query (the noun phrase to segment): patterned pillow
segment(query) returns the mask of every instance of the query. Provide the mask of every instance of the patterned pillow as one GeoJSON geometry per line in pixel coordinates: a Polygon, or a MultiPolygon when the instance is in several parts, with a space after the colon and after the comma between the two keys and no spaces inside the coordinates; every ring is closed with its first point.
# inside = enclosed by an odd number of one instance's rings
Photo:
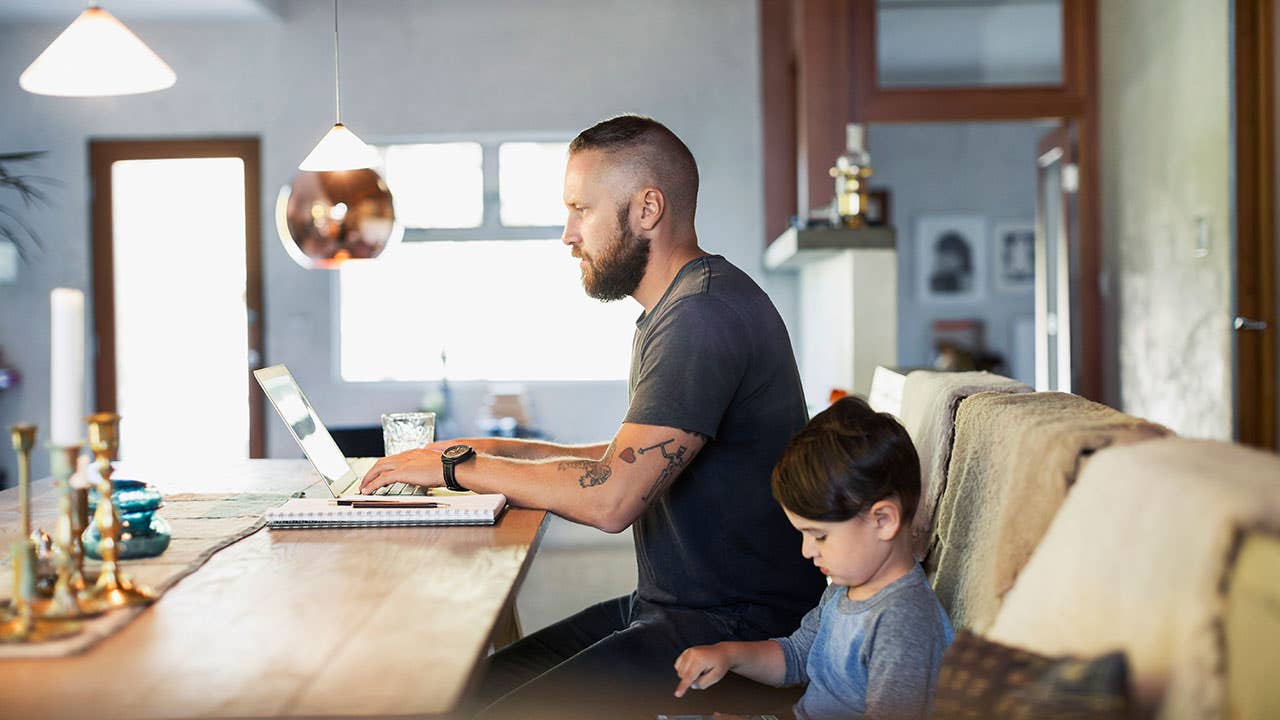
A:
{"type": "Polygon", "coordinates": [[[992,642],[967,631],[960,631],[944,655],[938,678],[931,717],[944,720],[999,718],[1049,720],[1121,720],[1131,715],[1127,694],[1127,667],[1124,653],[1118,652],[1092,659],[1052,658],[992,642]]]}

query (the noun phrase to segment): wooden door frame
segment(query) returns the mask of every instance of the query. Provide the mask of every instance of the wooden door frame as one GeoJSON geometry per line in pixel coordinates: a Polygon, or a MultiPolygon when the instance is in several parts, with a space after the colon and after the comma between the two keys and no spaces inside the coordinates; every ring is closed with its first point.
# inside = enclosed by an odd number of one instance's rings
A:
{"type": "Polygon", "coordinates": [[[1274,20],[1274,0],[1235,0],[1233,4],[1233,29],[1235,101],[1234,116],[1235,241],[1233,266],[1234,316],[1266,321],[1266,331],[1232,331],[1234,418],[1234,435],[1239,442],[1276,450],[1277,392],[1275,373],[1277,368],[1275,294],[1275,203],[1274,20]]]}
{"type": "Polygon", "coordinates": [[[1005,87],[974,86],[957,87],[884,88],[879,85],[877,42],[877,0],[852,0],[853,26],[853,83],[855,119],[860,122],[898,122],[1027,120],[1051,117],[1083,117],[1091,101],[1096,54],[1095,50],[1096,0],[1062,0],[1063,55],[1062,62],[1063,81],[1056,85],[1005,87]]]}
{"type": "Polygon", "coordinates": [[[766,244],[786,230],[789,216],[797,214],[797,207],[808,207],[808,198],[799,196],[798,132],[797,123],[800,117],[797,84],[798,64],[794,49],[796,44],[793,29],[797,12],[792,0],[760,0],[761,87],[763,148],[764,216],[766,244]]]}
{"type": "MultiPolygon", "coordinates": [[[[97,340],[95,363],[95,404],[99,411],[117,411],[115,312],[114,295],[113,217],[111,203],[111,169],[114,162],[126,160],[239,157],[245,164],[245,218],[246,306],[249,314],[248,341],[250,352],[264,358],[261,243],[260,141],[256,137],[236,138],[140,140],[126,139],[98,139],[89,141],[90,176],[92,200],[91,246],[95,336],[97,340]]],[[[250,458],[265,458],[265,416],[262,396],[250,378],[248,390],[250,421],[250,458]]]]}

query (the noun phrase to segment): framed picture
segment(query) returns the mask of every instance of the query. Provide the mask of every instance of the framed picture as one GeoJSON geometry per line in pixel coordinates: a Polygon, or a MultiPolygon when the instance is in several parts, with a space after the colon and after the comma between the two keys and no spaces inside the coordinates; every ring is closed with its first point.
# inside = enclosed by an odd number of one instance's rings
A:
{"type": "Polygon", "coordinates": [[[916,249],[916,281],[919,299],[926,303],[974,302],[985,296],[987,221],[983,216],[971,214],[931,214],[916,217],[913,242],[916,249]]]}
{"type": "Polygon", "coordinates": [[[1004,291],[1024,291],[1033,289],[1035,276],[1035,229],[1033,222],[996,222],[994,233],[995,277],[997,289],[1004,291]]]}

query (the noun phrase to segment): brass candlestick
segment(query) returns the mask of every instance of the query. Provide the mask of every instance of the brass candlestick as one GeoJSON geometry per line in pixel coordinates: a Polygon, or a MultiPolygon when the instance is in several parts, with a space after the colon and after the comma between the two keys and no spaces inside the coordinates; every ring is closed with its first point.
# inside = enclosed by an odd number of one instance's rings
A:
{"type": "Polygon", "coordinates": [[[98,485],[99,498],[94,517],[100,536],[99,551],[103,565],[96,584],[80,594],[81,607],[92,612],[131,605],[148,604],[156,598],[151,590],[134,584],[117,566],[118,542],[121,528],[118,514],[112,501],[111,462],[118,448],[118,434],[119,416],[114,413],[97,413],[88,417],[90,447],[97,461],[101,479],[98,485]]]}
{"type": "Polygon", "coordinates": [[[61,446],[50,445],[51,467],[55,484],[59,492],[59,514],[54,533],[54,564],[56,571],[56,580],[51,599],[33,603],[34,612],[40,617],[54,619],[75,619],[92,613],[85,613],[77,599],[77,592],[84,589],[83,576],[75,554],[76,540],[73,496],[70,480],[76,469],[81,444],[61,446]]]}
{"type": "Polygon", "coordinates": [[[11,546],[14,577],[13,597],[8,614],[0,624],[0,642],[39,642],[69,636],[79,631],[79,624],[73,622],[35,619],[32,604],[36,597],[36,555],[35,546],[30,537],[30,453],[34,444],[36,428],[31,425],[12,425],[10,429],[13,446],[18,456],[21,536],[11,546]]]}
{"type": "Polygon", "coordinates": [[[12,444],[18,458],[19,486],[20,533],[22,539],[30,541],[31,532],[30,509],[30,454],[35,442],[36,426],[28,424],[15,424],[10,426],[12,444]]]}
{"type": "MultiPolygon", "coordinates": [[[[84,553],[82,539],[83,534],[88,525],[88,485],[80,486],[70,485],[72,512],[72,538],[71,553],[73,560],[73,572],[70,583],[72,590],[78,593],[86,589],[86,584],[83,573],[84,553]]],[[[77,472],[81,458],[77,458],[77,472]]]]}

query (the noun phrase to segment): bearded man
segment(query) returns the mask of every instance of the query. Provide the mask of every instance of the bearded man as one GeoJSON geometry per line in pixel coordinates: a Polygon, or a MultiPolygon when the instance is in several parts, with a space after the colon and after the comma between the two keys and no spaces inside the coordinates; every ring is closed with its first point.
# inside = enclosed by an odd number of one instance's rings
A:
{"type": "Polygon", "coordinates": [[[631,296],[643,307],[633,342],[627,414],[611,442],[583,447],[489,437],[447,441],[379,460],[362,481],[362,493],[396,482],[505,494],[513,505],[541,509],[613,533],[633,528],[639,578],[633,594],[598,604],[503,649],[492,657],[475,703],[485,717],[652,717],[659,712],[689,712],[694,703],[721,711],[752,712],[789,707],[793,698],[740,678],[726,680],[696,698],[673,699],[675,658],[687,647],[727,640],[751,641],[789,635],[826,588],[823,577],[799,552],[799,539],[770,493],[770,473],[788,441],[808,419],[799,376],[786,327],[767,295],[740,269],[700,248],[694,226],[699,172],[690,150],[672,131],[650,118],[626,114],[580,132],[571,144],[564,185],[567,218],[562,240],[580,261],[585,292],[605,302],[631,296]]]}

